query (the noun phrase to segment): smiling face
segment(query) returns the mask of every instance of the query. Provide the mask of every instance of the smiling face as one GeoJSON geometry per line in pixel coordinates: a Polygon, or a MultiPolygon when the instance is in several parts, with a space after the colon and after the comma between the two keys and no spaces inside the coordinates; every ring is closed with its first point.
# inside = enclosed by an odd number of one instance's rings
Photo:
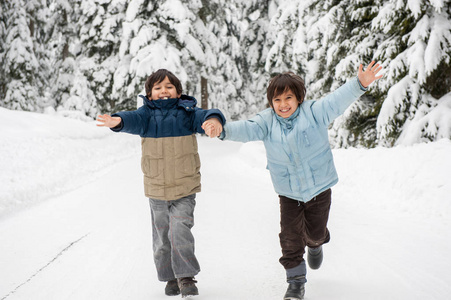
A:
{"type": "Polygon", "coordinates": [[[288,90],[287,90],[281,94],[276,96],[272,99],[272,104],[273,108],[277,115],[278,115],[283,118],[287,118],[291,116],[296,110],[300,104],[295,95],[289,88],[288,90]]]}
{"type": "Polygon", "coordinates": [[[268,103],[280,117],[285,118],[290,117],[304,100],[306,92],[304,81],[300,76],[295,74],[292,72],[285,72],[276,75],[272,78],[270,80],[267,90],[267,97],[268,103]]]}
{"type": "Polygon", "coordinates": [[[166,76],[163,80],[154,84],[151,91],[151,100],[167,99],[172,98],[179,98],[182,94],[178,94],[175,85],[171,83],[168,77],[166,76]]]}

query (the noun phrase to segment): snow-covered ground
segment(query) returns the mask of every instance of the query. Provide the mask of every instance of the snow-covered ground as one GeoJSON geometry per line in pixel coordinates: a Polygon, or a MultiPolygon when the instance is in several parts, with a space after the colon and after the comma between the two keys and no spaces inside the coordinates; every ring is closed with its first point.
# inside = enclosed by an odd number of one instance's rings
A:
{"type": "MultiPolygon", "coordinates": [[[[151,231],[149,207],[143,193],[140,165],[140,138],[121,134],[115,134],[94,124],[60,117],[0,109],[0,299],[14,300],[113,299],[168,299],[164,294],[164,284],[157,281],[151,253],[151,231]]],[[[451,141],[442,140],[434,143],[390,148],[333,150],[341,182],[333,189],[333,201],[329,225],[332,240],[325,248],[325,261],[320,270],[307,272],[306,300],[344,299],[348,300],[377,299],[449,299],[451,292],[451,155],[451,141]]],[[[278,200],[265,167],[265,153],[262,143],[243,144],[199,137],[199,149],[202,162],[203,190],[197,197],[195,234],[197,255],[203,271],[197,276],[200,293],[197,300],[264,299],[281,299],[286,289],[284,270],[279,264],[280,251],[278,242],[279,222],[278,200]]]]}

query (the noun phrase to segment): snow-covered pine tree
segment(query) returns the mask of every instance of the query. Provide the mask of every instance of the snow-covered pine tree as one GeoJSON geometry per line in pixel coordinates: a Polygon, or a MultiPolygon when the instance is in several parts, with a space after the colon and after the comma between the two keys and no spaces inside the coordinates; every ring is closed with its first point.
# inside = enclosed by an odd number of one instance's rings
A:
{"type": "Polygon", "coordinates": [[[273,74],[287,71],[291,71],[304,77],[306,74],[305,66],[307,59],[307,41],[305,33],[306,23],[305,7],[309,2],[298,0],[293,1],[287,0],[272,1],[268,6],[268,14],[270,18],[270,25],[268,29],[267,36],[270,47],[266,59],[265,69],[268,73],[273,74]]]}
{"type": "MultiPolygon", "coordinates": [[[[173,38],[176,43],[177,47],[181,52],[181,63],[186,72],[188,77],[185,86],[186,93],[195,96],[199,102],[197,106],[201,107],[201,78],[204,78],[206,86],[203,88],[209,88],[211,74],[216,64],[214,54],[214,48],[217,43],[217,37],[210,32],[207,26],[216,12],[212,10],[214,3],[206,0],[190,1],[192,0],[180,0],[181,5],[184,9],[187,19],[178,18],[176,21],[177,25],[174,25],[175,32],[173,38]]],[[[165,19],[165,15],[161,15],[161,19],[165,19]]],[[[169,1],[166,5],[172,5],[169,1]]],[[[171,16],[168,13],[167,17],[171,16]]]]}
{"type": "Polygon", "coordinates": [[[54,108],[54,101],[49,92],[51,84],[52,71],[52,53],[49,49],[49,38],[48,34],[50,11],[47,0],[32,0],[27,1],[26,8],[30,20],[29,23],[30,33],[32,37],[34,48],[34,52],[39,64],[38,70],[37,70],[35,82],[40,94],[39,93],[40,98],[36,108],[39,111],[44,111],[49,107],[54,108]]]}
{"type": "Polygon", "coordinates": [[[17,110],[36,111],[40,100],[39,81],[36,77],[39,69],[39,64],[34,52],[33,36],[30,30],[30,17],[27,12],[26,7],[26,1],[20,0],[12,0],[10,1],[2,1],[2,17],[5,27],[2,57],[2,61],[0,68],[4,82],[2,84],[2,94],[4,95],[0,100],[0,105],[7,108],[17,110]]]}
{"type": "Polygon", "coordinates": [[[209,107],[220,108],[225,115],[227,119],[236,119],[245,107],[244,100],[240,97],[239,92],[243,85],[242,78],[237,66],[237,58],[241,56],[239,41],[239,11],[236,7],[236,1],[226,1],[214,0],[212,1],[203,1],[202,11],[206,18],[207,33],[210,37],[207,42],[212,51],[211,53],[207,52],[206,61],[209,95],[209,107]]]}
{"type": "Polygon", "coordinates": [[[205,59],[202,67],[201,68],[201,84],[200,88],[201,98],[201,104],[198,106],[204,109],[211,108],[211,98],[212,86],[214,83],[215,71],[217,67],[217,60],[219,48],[219,38],[215,35],[211,29],[216,27],[215,21],[214,19],[218,11],[218,5],[217,1],[201,0],[201,6],[198,12],[199,18],[202,23],[198,23],[202,29],[202,34],[198,35],[204,48],[205,59]]]}
{"type": "Polygon", "coordinates": [[[247,54],[241,43],[243,35],[243,10],[245,8],[240,1],[227,1],[227,2],[215,0],[207,4],[210,9],[211,13],[210,21],[208,27],[215,39],[211,42],[216,52],[212,54],[208,64],[211,71],[209,74],[210,106],[221,109],[228,119],[239,119],[245,113],[249,103],[249,99],[246,99],[246,87],[243,80],[243,73],[249,70],[244,70],[243,57],[247,54]]]}
{"type": "MultiPolygon", "coordinates": [[[[345,29],[341,39],[337,58],[333,64],[335,64],[335,73],[334,78],[343,84],[346,78],[351,78],[357,75],[357,68],[359,64],[366,66],[368,63],[375,59],[374,54],[379,44],[384,40],[384,36],[371,28],[372,21],[380,9],[373,0],[347,0],[346,3],[340,3],[345,5],[343,26],[345,29]]],[[[363,146],[368,147],[374,147],[378,144],[376,128],[377,115],[384,97],[377,83],[369,87],[369,92],[364,95],[358,100],[352,104],[350,108],[341,116],[335,120],[329,133],[331,142],[335,147],[363,146]]],[[[334,56],[333,51],[328,51],[334,56]]]]}
{"type": "Polygon", "coordinates": [[[83,73],[83,57],[81,57],[82,47],[79,40],[79,36],[77,24],[82,15],[81,6],[81,0],[67,1],[69,0],[54,0],[49,3],[49,20],[47,24],[47,39],[46,48],[51,58],[50,63],[51,68],[50,84],[48,92],[52,100],[51,106],[57,110],[61,115],[70,115],[76,118],[87,119],[95,116],[97,111],[96,106],[96,100],[93,92],[90,87],[90,83],[85,73],[83,73]]]}
{"type": "Polygon", "coordinates": [[[450,1],[424,1],[420,0],[412,1],[391,1],[382,1],[380,11],[373,21],[373,29],[385,33],[385,41],[379,46],[375,55],[387,64],[385,77],[380,84],[382,91],[386,93],[386,98],[380,110],[377,122],[377,130],[381,145],[392,146],[406,140],[410,143],[437,139],[451,136],[450,120],[443,120],[438,109],[450,110],[449,103],[451,87],[451,8],[450,1]]]}
{"type": "Polygon", "coordinates": [[[94,94],[91,100],[94,103],[86,103],[86,107],[91,107],[89,115],[93,116],[98,112],[110,113],[121,108],[115,106],[122,103],[119,93],[113,93],[114,77],[117,68],[120,64],[118,53],[122,34],[122,24],[124,20],[127,4],[126,0],[113,1],[95,0],[82,0],[80,4],[80,16],[77,21],[77,34],[79,38],[80,49],[76,57],[76,61],[79,68],[79,81],[83,82],[87,82],[89,90],[94,94]]]}
{"type": "MultiPolygon", "coordinates": [[[[7,12],[9,3],[5,1],[1,1],[0,4],[0,61],[4,62],[4,58],[6,50],[6,45],[4,41],[5,41],[6,37],[6,19],[7,21],[6,13],[7,12]]],[[[0,66],[0,101],[5,98],[6,90],[7,86],[6,77],[4,73],[4,71],[0,66]]]]}
{"type": "Polygon", "coordinates": [[[349,51],[352,46],[352,30],[357,26],[350,19],[347,14],[349,10],[349,1],[316,0],[309,3],[304,12],[306,20],[307,52],[307,63],[306,67],[307,71],[306,81],[308,94],[311,99],[318,99],[342,85],[351,76],[355,76],[355,59],[349,51]]]}
{"type": "Polygon", "coordinates": [[[270,46],[268,36],[269,20],[275,6],[274,1],[270,0],[263,1],[257,0],[250,1],[248,0],[237,1],[239,11],[241,11],[240,19],[241,27],[241,33],[239,37],[239,44],[241,48],[241,52],[240,56],[237,60],[238,64],[238,69],[241,75],[243,82],[243,89],[239,90],[239,95],[244,101],[244,108],[241,112],[240,118],[247,118],[251,117],[266,107],[266,89],[270,76],[269,72],[266,73],[265,66],[270,46]]]}

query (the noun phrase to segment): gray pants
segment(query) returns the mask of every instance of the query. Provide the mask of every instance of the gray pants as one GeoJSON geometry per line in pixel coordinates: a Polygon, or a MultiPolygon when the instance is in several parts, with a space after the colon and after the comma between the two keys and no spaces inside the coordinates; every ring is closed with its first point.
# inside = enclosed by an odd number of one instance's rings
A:
{"type": "Polygon", "coordinates": [[[152,220],[154,261],[157,269],[158,277],[159,281],[168,281],[176,278],[189,277],[193,277],[199,273],[200,269],[199,265],[194,253],[194,238],[191,232],[194,222],[195,194],[177,200],[169,201],[149,199],[150,203],[152,220]]]}

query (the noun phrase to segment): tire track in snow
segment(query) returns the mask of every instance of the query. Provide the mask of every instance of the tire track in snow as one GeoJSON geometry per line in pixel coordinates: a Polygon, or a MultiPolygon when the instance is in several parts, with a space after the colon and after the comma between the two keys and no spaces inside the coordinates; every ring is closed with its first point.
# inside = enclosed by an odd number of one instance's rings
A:
{"type": "Polygon", "coordinates": [[[31,280],[54,262],[68,250],[77,243],[89,235],[89,233],[72,242],[66,247],[62,250],[51,260],[32,275],[25,281],[19,285],[17,287],[2,298],[0,300],[3,300],[14,294],[19,289],[26,284],[31,281],[31,280]]]}

